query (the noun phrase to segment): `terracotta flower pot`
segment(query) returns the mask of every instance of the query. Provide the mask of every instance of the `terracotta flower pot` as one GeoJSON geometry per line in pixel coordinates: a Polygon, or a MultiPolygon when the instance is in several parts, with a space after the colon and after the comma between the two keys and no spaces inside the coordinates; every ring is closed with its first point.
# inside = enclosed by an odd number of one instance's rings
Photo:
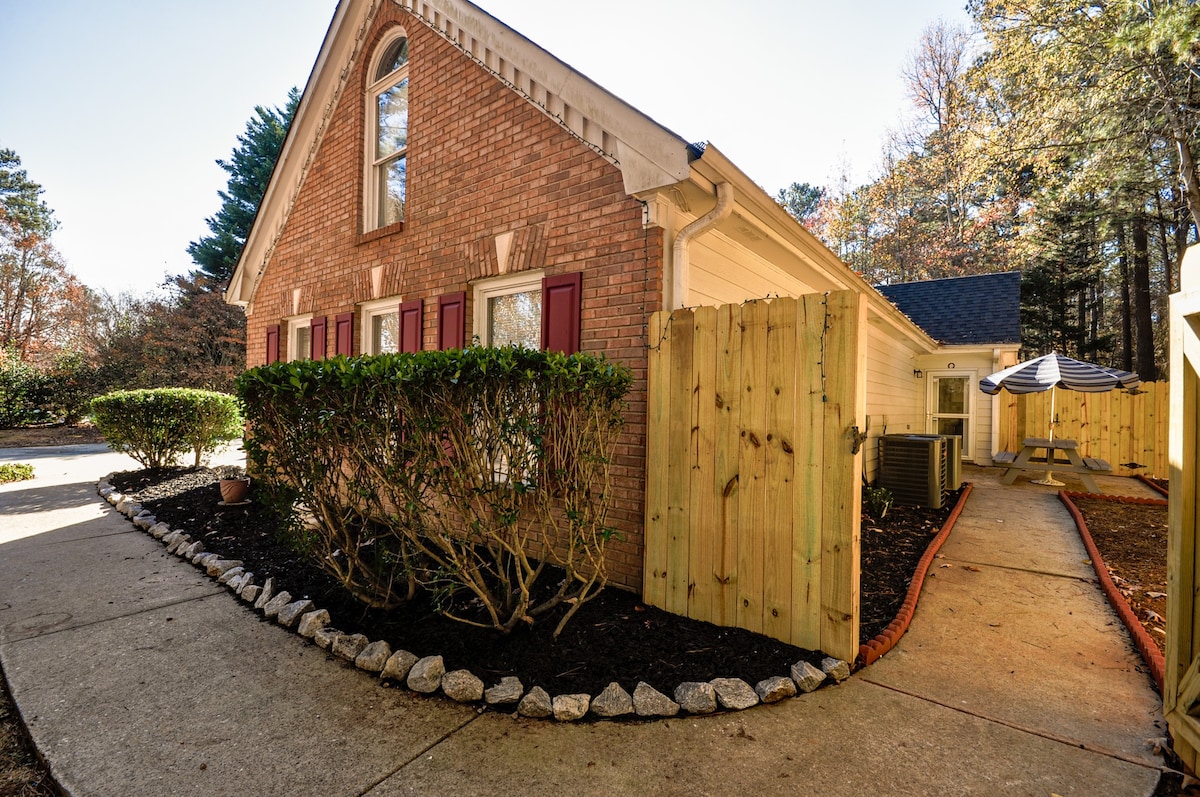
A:
{"type": "Polygon", "coordinates": [[[227,504],[239,504],[247,501],[250,483],[250,478],[237,478],[233,479],[220,479],[220,490],[223,503],[227,504]]]}

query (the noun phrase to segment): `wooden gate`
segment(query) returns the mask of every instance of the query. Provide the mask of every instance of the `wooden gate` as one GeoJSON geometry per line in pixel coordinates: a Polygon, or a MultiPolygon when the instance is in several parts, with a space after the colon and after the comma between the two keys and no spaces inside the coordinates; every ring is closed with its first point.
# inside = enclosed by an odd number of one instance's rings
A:
{"type": "Polygon", "coordinates": [[[1170,476],[1168,574],[1168,603],[1164,711],[1174,739],[1175,750],[1186,765],[1196,772],[1200,747],[1200,604],[1197,600],[1197,591],[1200,587],[1200,551],[1197,546],[1198,519],[1196,502],[1200,487],[1197,439],[1200,426],[1200,247],[1194,246],[1187,252],[1181,270],[1181,291],[1171,297],[1170,381],[1170,476]]]}
{"type": "Polygon", "coordinates": [[[862,452],[857,432],[865,411],[865,303],[854,291],[654,314],[650,323],[644,600],[669,611],[722,625],[737,626],[853,661],[859,642],[859,555],[862,452]]]}

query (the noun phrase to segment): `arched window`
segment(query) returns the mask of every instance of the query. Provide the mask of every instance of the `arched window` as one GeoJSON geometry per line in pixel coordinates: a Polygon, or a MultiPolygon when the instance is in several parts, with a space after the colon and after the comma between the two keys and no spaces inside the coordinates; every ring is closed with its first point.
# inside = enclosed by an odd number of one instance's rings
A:
{"type": "Polygon", "coordinates": [[[366,188],[364,230],[372,230],[403,221],[406,192],[406,158],[408,142],[408,40],[403,31],[399,30],[379,44],[373,62],[367,94],[366,188]]]}

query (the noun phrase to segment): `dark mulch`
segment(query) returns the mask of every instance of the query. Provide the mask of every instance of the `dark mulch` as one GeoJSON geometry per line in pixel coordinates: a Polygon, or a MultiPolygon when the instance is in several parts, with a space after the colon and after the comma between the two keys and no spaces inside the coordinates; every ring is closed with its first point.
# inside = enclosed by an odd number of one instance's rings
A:
{"type": "Polygon", "coordinates": [[[861,535],[860,638],[864,643],[881,633],[895,618],[906,596],[917,565],[932,540],[942,528],[959,499],[961,490],[948,495],[941,509],[936,510],[913,506],[895,505],[881,518],[873,518],[864,509],[861,535]]]}
{"type": "Polygon", "coordinates": [[[1084,517],[1089,531],[1114,582],[1151,638],[1165,655],[1166,636],[1168,512],[1166,505],[1145,505],[1090,498],[1072,497],[1084,517]]]}
{"type": "MultiPolygon", "coordinates": [[[[131,471],[110,479],[116,490],[132,494],[158,518],[204,542],[205,549],[246,562],[260,584],[269,575],[295,598],[307,597],[329,612],[340,630],[386,641],[419,656],[442,654],[448,669],[468,668],[490,684],[514,673],[528,686],[541,686],[552,694],[601,692],[613,680],[630,690],[641,680],[668,694],[682,681],[706,681],[716,677],[739,677],[752,684],[769,676],[783,675],[800,659],[817,664],[824,654],[799,648],[741,629],[721,627],[671,614],[642,604],[636,595],[616,588],[607,589],[579,610],[557,641],[550,637],[556,620],[548,619],[505,636],[490,630],[474,628],[441,617],[422,599],[390,612],[368,610],[348,596],[333,579],[279,543],[276,537],[277,518],[258,502],[236,507],[219,507],[215,472],[202,470],[131,471]]],[[[891,621],[903,600],[916,563],[950,508],[936,512],[896,506],[882,522],[865,521],[863,539],[863,639],[870,639],[891,621]]]]}
{"type": "Polygon", "coordinates": [[[7,797],[56,797],[61,793],[55,786],[49,774],[48,768],[39,758],[8,692],[4,677],[0,676],[0,795],[7,797]]]}

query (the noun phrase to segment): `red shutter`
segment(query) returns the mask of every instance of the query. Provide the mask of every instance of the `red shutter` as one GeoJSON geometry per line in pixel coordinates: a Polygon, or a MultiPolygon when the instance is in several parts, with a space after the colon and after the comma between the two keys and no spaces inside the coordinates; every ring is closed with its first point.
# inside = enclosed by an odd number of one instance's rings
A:
{"type": "Polygon", "coordinates": [[[463,348],[465,336],[465,315],[466,293],[462,292],[441,295],[438,300],[438,348],[442,350],[453,348],[463,348]]]}
{"type": "Polygon", "coordinates": [[[422,335],[423,329],[423,302],[420,298],[400,303],[399,310],[399,352],[420,352],[423,347],[422,335]]]}
{"type": "Polygon", "coordinates": [[[279,360],[279,340],[280,326],[277,324],[268,327],[266,333],[266,364],[274,363],[279,360]]]}
{"type": "Polygon", "coordinates": [[[339,355],[351,356],[353,347],[353,312],[338,314],[335,318],[335,353],[339,355]]]}
{"type": "Polygon", "coordinates": [[[568,274],[547,277],[542,280],[542,349],[571,354],[578,352],[580,348],[580,328],[582,271],[568,274]]]}
{"type": "Polygon", "coordinates": [[[321,317],[319,318],[313,317],[310,322],[311,359],[316,360],[326,358],[326,327],[327,317],[321,317]]]}

